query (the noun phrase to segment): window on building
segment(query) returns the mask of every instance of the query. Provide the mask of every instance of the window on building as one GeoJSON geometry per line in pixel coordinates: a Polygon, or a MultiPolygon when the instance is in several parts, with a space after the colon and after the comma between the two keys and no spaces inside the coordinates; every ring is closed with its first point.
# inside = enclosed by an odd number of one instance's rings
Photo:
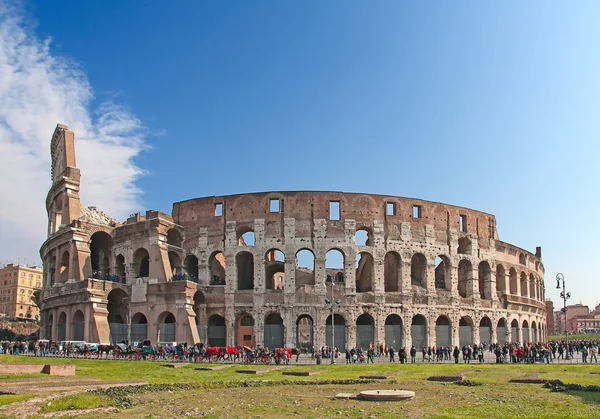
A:
{"type": "Polygon", "coordinates": [[[215,216],[218,217],[222,217],[223,213],[223,205],[222,203],[219,203],[215,204],[215,216]]]}
{"type": "Polygon", "coordinates": [[[421,218],[422,214],[421,207],[420,205],[413,205],[412,213],[412,217],[415,218],[421,218]]]}
{"type": "Polygon", "coordinates": [[[386,205],[386,215],[388,216],[392,216],[396,215],[395,204],[396,203],[391,202],[387,202],[386,205]]]}
{"type": "Polygon", "coordinates": [[[33,278],[33,274],[30,273],[29,276],[30,280],[31,279],[33,278]]]}
{"type": "Polygon", "coordinates": [[[41,288],[41,283],[40,282],[36,282],[36,288],[41,288]]]}
{"type": "Polygon", "coordinates": [[[272,213],[276,213],[280,212],[280,200],[274,198],[269,200],[269,211],[272,213]]]}
{"type": "Polygon", "coordinates": [[[329,219],[332,220],[340,220],[340,202],[338,201],[330,201],[329,204],[329,219]]]}
{"type": "Polygon", "coordinates": [[[461,214],[459,218],[459,231],[465,233],[467,232],[467,216],[463,214],[461,214]]]}
{"type": "Polygon", "coordinates": [[[21,272],[21,277],[25,277],[25,272],[21,272]]]}

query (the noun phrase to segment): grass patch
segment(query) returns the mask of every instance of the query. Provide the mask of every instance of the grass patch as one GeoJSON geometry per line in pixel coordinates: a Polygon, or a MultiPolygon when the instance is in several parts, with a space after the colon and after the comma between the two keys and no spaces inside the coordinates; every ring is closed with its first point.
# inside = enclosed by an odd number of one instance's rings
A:
{"type": "Polygon", "coordinates": [[[119,407],[116,399],[105,395],[93,394],[89,392],[85,392],[56,399],[47,402],[42,405],[41,411],[45,413],[69,410],[89,409],[112,406],[119,407]]]}
{"type": "Polygon", "coordinates": [[[34,397],[34,395],[22,394],[8,394],[4,395],[0,395],[0,406],[6,405],[12,403],[25,401],[33,397],[34,397]]]}
{"type": "MultiPolygon", "coordinates": [[[[596,340],[600,339],[600,334],[569,334],[569,341],[581,340],[584,341],[596,340]]],[[[565,336],[564,334],[562,335],[558,335],[548,336],[548,340],[551,341],[563,341],[565,340],[565,336]]]]}

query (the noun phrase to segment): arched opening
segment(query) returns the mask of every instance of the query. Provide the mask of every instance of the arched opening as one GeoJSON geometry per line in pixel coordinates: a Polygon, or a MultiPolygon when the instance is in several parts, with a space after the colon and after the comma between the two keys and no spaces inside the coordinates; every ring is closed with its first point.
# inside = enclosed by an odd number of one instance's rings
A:
{"type": "Polygon", "coordinates": [[[169,261],[171,269],[170,271],[173,279],[175,280],[179,280],[183,279],[181,258],[178,253],[169,250],[168,255],[169,261]]]}
{"type": "Polygon", "coordinates": [[[207,336],[206,298],[202,291],[196,291],[194,295],[194,303],[193,310],[195,314],[195,321],[200,341],[206,342],[207,336]]]}
{"type": "Polygon", "coordinates": [[[384,282],[385,292],[396,292],[400,290],[401,276],[401,258],[397,252],[389,252],[385,255],[384,262],[384,282]]]}
{"type": "Polygon", "coordinates": [[[373,258],[370,253],[364,252],[360,252],[356,257],[355,267],[356,269],[356,292],[371,292],[373,289],[373,268],[374,270],[373,258]]]}
{"type": "Polygon", "coordinates": [[[105,276],[110,274],[110,265],[109,261],[111,257],[113,242],[112,237],[107,233],[102,231],[98,231],[91,236],[90,245],[90,254],[92,271],[93,275],[99,273],[105,276]]]}
{"type": "Polygon", "coordinates": [[[537,343],[537,326],[535,321],[532,321],[531,326],[531,342],[536,343],[537,343]]]}
{"type": "Polygon", "coordinates": [[[270,249],[265,255],[265,281],[266,289],[275,290],[283,290],[285,282],[285,258],[284,253],[277,249],[270,249]]]}
{"type": "Polygon", "coordinates": [[[427,322],[424,316],[420,315],[416,315],[412,318],[411,329],[411,333],[412,345],[418,350],[428,346],[427,333],[427,322]]]}
{"type": "Polygon", "coordinates": [[[148,339],[148,322],[146,316],[142,313],[137,313],[132,317],[131,326],[131,340],[133,344],[141,342],[148,339]]]}
{"type": "Polygon", "coordinates": [[[447,316],[442,315],[437,318],[436,323],[436,347],[443,347],[452,346],[452,328],[450,320],[447,316]]]}
{"type": "Polygon", "coordinates": [[[517,295],[518,291],[518,284],[517,273],[515,269],[511,268],[509,271],[509,278],[510,294],[513,295],[517,295]]]}
{"type": "Polygon", "coordinates": [[[520,341],[520,339],[518,329],[518,322],[515,318],[511,323],[511,343],[519,343],[520,341]]]}
{"type": "Polygon", "coordinates": [[[56,256],[53,256],[51,260],[50,268],[49,270],[49,274],[50,286],[53,286],[56,282],[56,268],[55,270],[56,262],[56,256]]]}
{"type": "Polygon", "coordinates": [[[457,252],[459,254],[463,254],[470,255],[472,252],[472,241],[465,237],[461,237],[458,241],[458,245],[457,252]]]}
{"type": "Polygon", "coordinates": [[[524,297],[528,297],[528,282],[527,275],[524,273],[526,272],[521,272],[520,276],[521,296],[524,297]]]}
{"type": "Polygon", "coordinates": [[[473,345],[474,341],[473,332],[473,320],[469,317],[465,316],[460,318],[459,325],[459,344],[461,348],[467,345],[473,345]]]}
{"type": "Polygon", "coordinates": [[[404,346],[402,324],[402,320],[399,316],[395,314],[391,314],[386,318],[385,323],[385,343],[386,347],[390,347],[395,349],[397,352],[400,347],[404,346]]]}
{"type": "Polygon", "coordinates": [[[326,254],[325,266],[326,268],[326,282],[344,283],[344,254],[340,250],[336,249],[330,249],[326,254]]]}
{"type": "Polygon", "coordinates": [[[411,259],[411,284],[422,287],[426,287],[427,273],[427,263],[426,259],[424,255],[420,253],[415,253],[411,259]]]}
{"type": "Polygon", "coordinates": [[[208,346],[213,347],[217,346],[219,347],[226,346],[226,327],[225,320],[222,316],[214,314],[208,318],[208,332],[207,330],[208,338],[208,346]]]}
{"type": "Polygon", "coordinates": [[[345,320],[343,316],[339,314],[335,314],[333,321],[333,329],[334,335],[335,345],[332,344],[332,317],[333,316],[329,315],[326,320],[326,345],[329,347],[335,346],[337,348],[342,351],[345,350],[346,345],[345,344],[345,320]]]}
{"type": "Polygon", "coordinates": [[[70,260],[70,255],[68,251],[65,251],[62,255],[60,265],[60,270],[59,274],[60,282],[63,283],[68,281],[70,260]]]}
{"type": "Polygon", "coordinates": [[[458,292],[461,297],[467,297],[472,295],[472,283],[473,271],[471,262],[463,259],[459,262],[458,269],[458,292]]]}
{"type": "Polygon", "coordinates": [[[187,279],[191,280],[198,283],[198,258],[194,255],[187,255],[184,260],[183,267],[185,275],[186,275],[187,279]]]}
{"type": "Polygon", "coordinates": [[[54,322],[53,316],[54,315],[50,314],[48,316],[48,322],[46,326],[46,333],[45,337],[50,340],[57,340],[53,334],[53,330],[54,325],[53,320],[54,322]]]}
{"type": "Polygon", "coordinates": [[[158,323],[158,342],[168,343],[172,343],[176,342],[176,318],[171,312],[165,311],[159,315],[157,323],[158,323]]]}
{"type": "Polygon", "coordinates": [[[501,293],[503,295],[506,291],[506,276],[504,267],[501,265],[497,265],[496,270],[496,291],[501,293]]]}
{"type": "Polygon", "coordinates": [[[66,341],[66,329],[67,319],[66,314],[65,312],[61,312],[58,318],[57,325],[57,337],[59,342],[62,341],[66,341]]]}
{"type": "MultiPolygon", "coordinates": [[[[223,253],[219,251],[212,253],[209,259],[210,273],[210,285],[226,285],[226,261],[223,253]]],[[[247,252],[244,252],[249,254],[251,259],[250,263],[251,271],[250,276],[253,280],[254,273],[253,275],[253,259],[252,255],[247,252]]],[[[238,279],[239,277],[239,269],[238,271],[238,279]]],[[[252,289],[253,287],[249,288],[252,289]]]]}
{"type": "Polygon", "coordinates": [[[528,324],[527,320],[524,320],[522,324],[522,329],[523,343],[527,343],[530,342],[529,324],[528,324]]]}
{"type": "Polygon", "coordinates": [[[72,341],[84,341],[84,328],[85,324],[84,315],[81,310],[77,310],[73,316],[72,331],[72,341]]]}
{"type": "Polygon", "coordinates": [[[479,263],[478,272],[478,282],[479,288],[480,298],[489,300],[492,298],[491,291],[492,293],[491,283],[492,285],[491,273],[491,269],[489,264],[486,260],[479,263]]]}
{"type": "Polygon", "coordinates": [[[314,255],[312,251],[307,249],[301,249],[296,253],[296,257],[295,280],[296,285],[315,285],[315,259],[314,255]]]}
{"type": "Polygon", "coordinates": [[[530,298],[535,299],[537,299],[536,286],[536,282],[534,277],[533,274],[530,274],[529,279],[530,292],[529,294],[530,298]]]}
{"type": "Polygon", "coordinates": [[[254,289],[254,259],[251,253],[246,251],[242,251],[236,255],[237,278],[238,284],[238,290],[250,290],[254,289]]]}
{"type": "Polygon", "coordinates": [[[369,348],[370,343],[374,348],[376,343],[374,341],[374,322],[372,317],[368,313],[364,313],[358,317],[356,321],[356,340],[357,348],[361,348],[366,352],[369,348]]]}
{"type": "Polygon", "coordinates": [[[238,246],[254,246],[255,244],[255,233],[251,230],[244,230],[238,233],[238,246]]]}
{"type": "Polygon", "coordinates": [[[243,346],[254,347],[254,318],[249,314],[245,313],[238,316],[237,327],[237,335],[236,344],[239,346],[243,346]]]}
{"type": "Polygon", "coordinates": [[[116,258],[115,274],[116,274],[118,280],[125,280],[126,278],[125,258],[122,254],[118,254],[116,258]]]}
{"type": "Polygon", "coordinates": [[[355,242],[356,246],[372,246],[371,234],[369,229],[365,228],[361,228],[355,231],[355,242]]]}
{"type": "Polygon", "coordinates": [[[172,246],[181,247],[183,242],[183,238],[181,234],[177,229],[173,228],[172,228],[167,231],[167,244],[172,246]]]}
{"type": "Polygon", "coordinates": [[[118,343],[127,340],[128,332],[128,328],[126,322],[127,317],[129,300],[127,294],[121,289],[113,289],[108,295],[108,301],[107,305],[108,315],[107,319],[108,321],[110,333],[110,339],[112,343],[118,343]]]}
{"type": "Polygon", "coordinates": [[[313,320],[311,316],[307,315],[303,315],[298,318],[296,324],[296,347],[299,348],[309,349],[312,348],[314,341],[313,324],[313,320]]]}
{"type": "Polygon", "coordinates": [[[435,285],[436,289],[448,289],[448,285],[450,277],[450,263],[449,259],[445,256],[440,255],[436,257],[434,264],[435,264],[435,285]]]}
{"type": "Polygon", "coordinates": [[[272,313],[267,315],[265,319],[264,332],[264,347],[272,349],[284,347],[284,328],[283,321],[281,317],[278,313],[272,313]]]}
{"type": "Polygon", "coordinates": [[[496,332],[497,342],[501,345],[503,345],[509,342],[510,342],[509,336],[509,332],[507,326],[506,319],[502,318],[498,321],[497,326],[496,332]]]}
{"type": "Polygon", "coordinates": [[[484,343],[489,346],[492,342],[492,324],[490,319],[486,316],[481,319],[479,327],[479,332],[480,344],[484,343]]]}
{"type": "Polygon", "coordinates": [[[140,248],[135,251],[133,258],[133,266],[136,277],[140,278],[149,277],[151,273],[149,272],[150,266],[150,260],[148,251],[144,248],[140,248]]]}

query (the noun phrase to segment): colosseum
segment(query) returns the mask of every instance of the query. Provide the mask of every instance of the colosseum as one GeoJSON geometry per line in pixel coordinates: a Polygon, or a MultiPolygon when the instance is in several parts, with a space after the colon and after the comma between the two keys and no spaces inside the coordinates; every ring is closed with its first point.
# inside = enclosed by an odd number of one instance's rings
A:
{"type": "Polygon", "coordinates": [[[174,203],[171,215],[151,210],[133,215],[121,223],[95,208],[80,205],[80,170],[76,167],[74,133],[66,126],[58,124],[51,140],[52,186],[47,196],[48,236],[40,251],[45,270],[41,303],[42,337],[54,340],[69,340],[105,343],[149,339],[154,343],[206,341],[211,346],[239,345],[277,347],[319,347],[333,343],[339,348],[364,347],[377,342],[394,347],[453,346],[474,343],[539,341],[545,339],[544,270],[539,246],[534,254],[499,240],[494,215],[448,204],[394,196],[321,191],[269,192],[196,198],[174,203]]]}

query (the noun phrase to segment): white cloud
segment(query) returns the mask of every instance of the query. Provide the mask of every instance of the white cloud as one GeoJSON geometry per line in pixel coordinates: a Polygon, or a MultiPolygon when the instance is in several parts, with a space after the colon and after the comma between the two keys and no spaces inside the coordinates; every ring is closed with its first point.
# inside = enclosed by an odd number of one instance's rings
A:
{"type": "Polygon", "coordinates": [[[53,55],[50,49],[50,40],[40,40],[28,25],[20,9],[10,6],[0,0],[0,263],[18,261],[32,263],[39,262],[38,250],[46,236],[47,215],[45,209],[45,198],[50,186],[50,138],[57,123],[67,124],[75,132],[77,165],[82,171],[81,199],[85,205],[98,207],[117,219],[122,219],[139,208],[140,191],[135,185],[135,180],[144,173],[132,160],[145,146],[144,140],[145,130],[141,122],[124,107],[112,102],[106,102],[93,111],[90,107],[93,92],[85,74],[76,62],[68,58],[53,55]]]}

